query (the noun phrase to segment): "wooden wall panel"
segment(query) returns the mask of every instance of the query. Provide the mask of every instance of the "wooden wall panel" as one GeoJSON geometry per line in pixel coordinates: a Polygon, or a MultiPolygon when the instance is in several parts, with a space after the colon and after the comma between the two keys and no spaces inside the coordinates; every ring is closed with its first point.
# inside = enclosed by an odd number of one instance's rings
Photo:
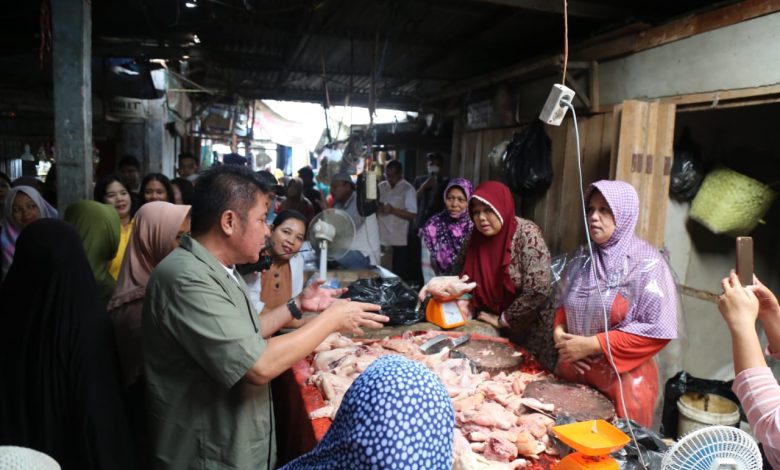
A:
{"type": "Polygon", "coordinates": [[[628,182],[636,188],[640,201],[640,211],[636,234],[659,248],[664,246],[664,235],[673,150],[674,125],[676,106],[668,103],[636,101],[632,100],[623,102],[619,123],[619,137],[613,165],[616,179],[628,182]]]}
{"type": "MultiPolygon", "coordinates": [[[[567,118],[561,127],[546,127],[552,143],[551,158],[554,174],[553,182],[545,194],[534,198],[516,199],[517,212],[522,216],[531,219],[541,227],[550,250],[554,255],[572,250],[583,243],[584,237],[577,167],[574,127],[571,120],[567,118]]],[[[593,181],[609,177],[610,157],[613,138],[613,115],[608,113],[579,118],[581,155],[585,188],[593,181]]],[[[453,163],[453,168],[458,168],[460,172],[450,172],[451,176],[462,176],[470,179],[476,184],[488,179],[503,180],[503,174],[492,168],[488,160],[489,153],[494,146],[505,140],[510,140],[513,134],[522,128],[507,128],[481,131],[464,132],[460,144],[460,161],[453,163]]]]}

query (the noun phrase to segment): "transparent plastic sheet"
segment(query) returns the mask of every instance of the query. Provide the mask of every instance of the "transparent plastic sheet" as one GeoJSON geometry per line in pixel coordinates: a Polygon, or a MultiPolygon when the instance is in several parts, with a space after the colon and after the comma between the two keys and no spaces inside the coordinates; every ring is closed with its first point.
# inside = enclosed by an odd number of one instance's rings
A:
{"type": "MultiPolygon", "coordinates": [[[[655,361],[658,367],[659,383],[663,386],[674,376],[683,370],[683,358],[687,357],[689,345],[688,334],[688,327],[686,319],[684,304],[678,289],[677,294],[677,338],[669,342],[666,347],[659,352],[655,357],[655,361]]],[[[660,429],[662,425],[662,417],[664,406],[665,389],[662,389],[654,408],[654,412],[653,429],[660,429]]],[[[668,252],[664,251],[663,255],[669,265],[669,269],[674,279],[676,285],[680,285],[679,277],[668,262],[668,252]]]]}
{"type": "MultiPolygon", "coordinates": [[[[677,339],[672,340],[655,356],[654,361],[640,366],[636,369],[621,375],[629,417],[633,417],[632,408],[646,417],[641,420],[654,425],[655,430],[660,426],[662,389],[664,382],[682,369],[682,359],[687,349],[687,330],[682,312],[682,304],[679,292],[676,288],[676,275],[662,252],[660,256],[652,255],[625,263],[622,270],[609,273],[607,283],[600,283],[601,292],[609,316],[618,293],[630,305],[642,296],[646,299],[653,298],[659,303],[667,294],[676,296],[677,339]],[[671,278],[664,285],[658,282],[659,272],[663,270],[663,262],[671,278]],[[651,410],[647,408],[646,400],[654,396],[651,410]]],[[[588,316],[587,322],[569,319],[567,326],[568,331],[576,331],[588,337],[604,331],[604,325],[601,300],[597,289],[592,286],[584,286],[578,281],[578,277],[588,275],[591,271],[591,260],[587,248],[583,246],[572,253],[554,258],[551,264],[554,289],[563,299],[574,289],[582,290],[580,303],[586,311],[595,313],[588,316]]],[[[591,370],[584,377],[565,365],[559,364],[559,372],[563,378],[574,381],[584,381],[616,398],[619,394],[614,371],[605,357],[593,361],[591,370]]],[[[622,329],[620,322],[610,330],[622,329]]]]}
{"type": "Polygon", "coordinates": [[[381,305],[381,313],[389,317],[388,325],[408,325],[424,320],[424,311],[415,309],[418,301],[416,291],[408,287],[398,277],[393,278],[372,278],[360,279],[349,286],[346,293],[341,296],[345,298],[349,298],[354,301],[375,303],[381,305]]]}

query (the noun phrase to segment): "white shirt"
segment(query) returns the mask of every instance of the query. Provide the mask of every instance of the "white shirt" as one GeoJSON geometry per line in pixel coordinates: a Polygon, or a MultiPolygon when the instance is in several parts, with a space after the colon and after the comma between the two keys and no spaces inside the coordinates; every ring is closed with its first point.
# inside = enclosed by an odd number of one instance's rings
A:
{"type": "Polygon", "coordinates": [[[352,195],[344,204],[338,203],[334,203],[333,207],[346,211],[352,218],[355,224],[356,232],[351,248],[360,252],[367,257],[372,265],[378,265],[381,253],[379,239],[379,231],[376,214],[372,214],[367,217],[361,217],[357,211],[356,202],[357,193],[353,191],[352,195]]]}
{"type": "MultiPolygon", "coordinates": [[[[390,186],[389,182],[383,180],[379,185],[379,202],[417,214],[417,209],[416,192],[413,186],[405,180],[401,179],[394,187],[390,186]]],[[[407,246],[407,234],[409,227],[410,221],[392,214],[381,214],[377,214],[381,244],[385,246],[407,246]]]]}

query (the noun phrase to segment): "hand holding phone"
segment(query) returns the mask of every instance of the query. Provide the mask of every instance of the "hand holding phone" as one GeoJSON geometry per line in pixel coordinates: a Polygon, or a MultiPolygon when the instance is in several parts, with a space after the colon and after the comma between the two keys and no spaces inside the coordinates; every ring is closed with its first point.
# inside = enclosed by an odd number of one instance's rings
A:
{"type": "Polygon", "coordinates": [[[743,286],[748,286],[753,284],[754,263],[753,248],[753,242],[752,237],[737,237],[736,242],[736,272],[739,278],[740,282],[743,286]]]}

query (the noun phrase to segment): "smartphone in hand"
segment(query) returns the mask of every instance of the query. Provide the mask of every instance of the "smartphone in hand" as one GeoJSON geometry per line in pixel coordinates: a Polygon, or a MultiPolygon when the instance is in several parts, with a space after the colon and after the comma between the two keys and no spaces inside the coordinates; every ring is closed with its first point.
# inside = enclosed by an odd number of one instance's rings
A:
{"type": "Polygon", "coordinates": [[[736,272],[739,278],[740,282],[743,286],[748,286],[753,284],[754,263],[753,248],[753,242],[752,237],[737,237],[736,242],[736,272]]]}

